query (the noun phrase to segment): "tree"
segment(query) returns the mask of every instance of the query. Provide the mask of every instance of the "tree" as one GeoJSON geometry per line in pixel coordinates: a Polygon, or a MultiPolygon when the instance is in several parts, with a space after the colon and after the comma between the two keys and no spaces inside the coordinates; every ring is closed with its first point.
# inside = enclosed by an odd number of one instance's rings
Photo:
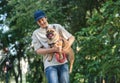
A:
{"type": "MultiPolygon", "coordinates": [[[[115,83],[115,82],[119,83],[119,78],[120,80],[119,73],[120,67],[117,65],[120,64],[120,61],[118,61],[119,57],[119,50],[120,45],[119,40],[120,36],[120,26],[118,21],[120,17],[119,14],[120,14],[119,9],[120,9],[119,4],[120,6],[119,1],[113,2],[115,1],[109,1],[104,4],[103,5],[100,9],[101,13],[100,13],[95,10],[94,9],[94,14],[93,14],[91,19],[90,17],[88,21],[87,19],[87,24],[90,26],[87,28],[83,28],[82,31],[77,32],[79,33],[76,33],[77,42],[76,43],[80,50],[77,54],[76,57],[80,59],[75,61],[78,63],[82,64],[78,67],[76,66],[75,65],[76,69],[75,71],[78,71],[75,75],[75,79],[79,80],[76,82],[79,82],[80,80],[81,79],[77,79],[81,76],[77,74],[80,72],[82,77],[81,78],[87,79],[84,77],[88,77],[88,82],[95,82],[95,79],[97,82],[97,78],[95,78],[99,76],[102,77],[106,82],[111,83],[115,83]],[[91,78],[92,76],[92,80],[91,78]]],[[[101,81],[99,79],[99,81],[97,83],[101,81]]]]}
{"type": "MultiPolygon", "coordinates": [[[[117,2],[116,3],[111,1],[110,2],[105,0],[80,0],[76,1],[72,0],[32,0],[27,1],[23,0],[13,0],[7,1],[9,0],[2,0],[7,2],[3,4],[5,5],[3,11],[7,12],[7,18],[6,22],[10,29],[7,33],[5,33],[6,36],[2,38],[4,39],[6,38],[5,42],[9,42],[7,43],[3,43],[7,46],[12,50],[15,49],[16,54],[12,54],[11,58],[13,64],[13,68],[12,72],[15,77],[17,83],[18,83],[18,79],[20,76],[20,82],[22,83],[22,71],[20,68],[20,62],[22,58],[26,59],[27,58],[30,65],[30,69],[29,72],[31,73],[27,73],[27,77],[27,81],[31,82],[36,81],[34,82],[42,81],[40,82],[45,82],[43,72],[43,65],[41,64],[37,68],[38,63],[41,63],[41,58],[40,56],[35,54],[36,53],[32,53],[31,49],[28,50],[31,44],[31,35],[34,30],[38,27],[35,22],[33,16],[33,14],[36,10],[41,9],[45,11],[50,24],[51,23],[59,23],[63,25],[67,29],[76,36],[76,40],[74,45],[73,45],[75,52],[77,47],[82,50],[76,52],[76,58],[73,73],[70,75],[75,78],[71,78],[71,82],[80,82],[80,78],[84,78],[84,83],[86,79],[87,79],[91,80],[90,76],[97,76],[99,71],[101,75],[105,75],[104,71],[99,70],[103,68],[104,64],[107,59],[111,58],[107,55],[112,54],[108,52],[112,50],[117,53],[116,49],[120,48],[119,47],[117,43],[116,45],[116,41],[119,42],[117,39],[119,36],[118,37],[119,32],[116,33],[115,39],[112,35],[118,30],[119,31],[119,29],[113,29],[113,24],[109,25],[111,21],[114,22],[115,26],[120,24],[115,24],[118,22],[115,22],[117,18],[116,19],[111,16],[117,13],[112,14],[114,9],[114,12],[117,11],[117,7],[119,9],[117,2]],[[111,9],[111,5],[114,5],[114,8],[111,9]],[[112,38],[116,40],[111,42],[112,38]],[[112,27],[109,30],[108,26],[112,27]],[[15,64],[13,62],[17,62],[19,63],[15,64]],[[78,66],[78,64],[79,63],[82,65],[78,66]],[[14,71],[16,67],[17,71],[14,71]],[[105,59],[102,57],[106,56],[105,59]],[[36,72],[39,72],[37,75],[36,72]],[[102,67],[99,66],[103,65],[102,67]],[[114,19],[114,21],[111,20],[114,19]],[[109,3],[104,3],[107,2],[109,3]],[[114,45],[115,42],[115,47],[114,45]],[[92,45],[95,44],[94,46],[92,45]],[[36,78],[35,80],[33,79],[36,78]]],[[[113,66],[109,65],[108,67],[109,69],[113,66]]]]}

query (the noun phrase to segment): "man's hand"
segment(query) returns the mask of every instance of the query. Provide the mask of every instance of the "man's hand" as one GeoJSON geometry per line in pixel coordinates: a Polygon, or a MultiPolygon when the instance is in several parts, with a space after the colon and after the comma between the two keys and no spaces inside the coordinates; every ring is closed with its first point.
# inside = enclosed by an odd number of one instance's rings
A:
{"type": "Polygon", "coordinates": [[[60,46],[55,45],[54,47],[53,47],[55,52],[62,52],[62,47],[60,46]]]}

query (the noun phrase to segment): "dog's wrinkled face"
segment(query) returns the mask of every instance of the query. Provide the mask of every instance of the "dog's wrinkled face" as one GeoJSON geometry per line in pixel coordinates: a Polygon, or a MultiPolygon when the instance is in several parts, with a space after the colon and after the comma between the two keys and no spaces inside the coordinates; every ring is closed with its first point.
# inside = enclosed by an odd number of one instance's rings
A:
{"type": "Polygon", "coordinates": [[[54,29],[52,28],[48,28],[46,33],[46,37],[50,40],[51,40],[55,37],[56,33],[54,29]]]}

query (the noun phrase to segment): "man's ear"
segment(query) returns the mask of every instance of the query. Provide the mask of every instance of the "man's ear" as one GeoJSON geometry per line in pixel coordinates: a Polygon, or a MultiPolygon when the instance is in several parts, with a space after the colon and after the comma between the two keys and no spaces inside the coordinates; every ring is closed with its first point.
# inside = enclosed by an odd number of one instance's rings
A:
{"type": "Polygon", "coordinates": [[[47,21],[47,17],[45,17],[46,19],[47,21]]]}

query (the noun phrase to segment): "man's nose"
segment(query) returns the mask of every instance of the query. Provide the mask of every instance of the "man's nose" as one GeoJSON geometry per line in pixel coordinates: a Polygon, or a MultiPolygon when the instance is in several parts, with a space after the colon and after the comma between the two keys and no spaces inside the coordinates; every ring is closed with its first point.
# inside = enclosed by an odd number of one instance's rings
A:
{"type": "Polygon", "coordinates": [[[40,21],[40,24],[43,24],[44,22],[45,21],[40,21]]]}

